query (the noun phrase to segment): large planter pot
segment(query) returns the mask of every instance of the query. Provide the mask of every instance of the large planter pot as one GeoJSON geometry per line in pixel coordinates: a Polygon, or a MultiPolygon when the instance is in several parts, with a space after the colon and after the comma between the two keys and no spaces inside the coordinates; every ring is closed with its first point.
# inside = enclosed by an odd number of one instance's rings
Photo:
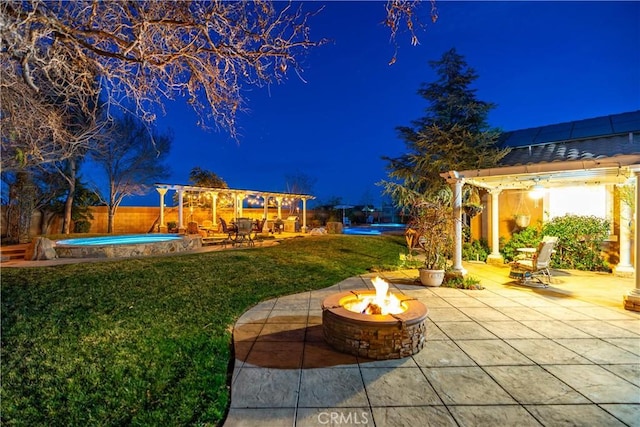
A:
{"type": "Polygon", "coordinates": [[[445,275],[445,270],[432,270],[420,268],[419,273],[421,283],[425,286],[435,287],[440,286],[443,282],[445,275]]]}

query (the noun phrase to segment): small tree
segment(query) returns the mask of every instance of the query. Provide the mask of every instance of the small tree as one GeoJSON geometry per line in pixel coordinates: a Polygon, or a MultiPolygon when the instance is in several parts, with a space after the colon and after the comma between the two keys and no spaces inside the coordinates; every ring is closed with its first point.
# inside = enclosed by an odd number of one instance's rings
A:
{"type": "Polygon", "coordinates": [[[203,169],[199,167],[194,167],[190,172],[189,176],[189,180],[194,186],[214,188],[228,188],[228,185],[225,180],[214,172],[203,169]]]}
{"type": "Polygon", "coordinates": [[[145,124],[130,115],[126,115],[116,121],[113,126],[97,147],[91,151],[91,157],[103,170],[107,178],[108,190],[106,198],[101,196],[99,191],[95,191],[108,208],[108,221],[107,232],[112,234],[115,215],[118,207],[126,196],[141,195],[146,193],[153,183],[168,176],[169,172],[168,168],[162,161],[168,156],[172,139],[170,134],[161,135],[152,133],[145,124]]]}
{"type": "MultiPolygon", "coordinates": [[[[413,243],[417,238],[419,241],[419,245],[425,250],[424,268],[431,270],[441,270],[445,269],[452,246],[451,230],[452,222],[451,208],[447,204],[440,200],[435,199],[431,201],[426,201],[413,205],[411,219],[409,226],[409,230],[415,230],[416,234],[413,238],[413,243]]],[[[411,246],[408,251],[411,253],[411,246]]]]}
{"type": "MultiPolygon", "coordinates": [[[[310,176],[301,172],[291,174],[287,174],[285,177],[287,191],[294,194],[311,194],[314,186],[317,180],[310,176]]],[[[289,215],[296,214],[296,209],[299,205],[301,199],[295,198],[291,203],[289,207],[289,215]]]]}

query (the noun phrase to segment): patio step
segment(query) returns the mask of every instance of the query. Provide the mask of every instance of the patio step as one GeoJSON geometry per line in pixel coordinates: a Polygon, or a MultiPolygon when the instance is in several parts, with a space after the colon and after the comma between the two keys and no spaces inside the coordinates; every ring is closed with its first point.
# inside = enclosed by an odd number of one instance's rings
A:
{"type": "Polygon", "coordinates": [[[7,262],[5,261],[24,259],[26,250],[29,244],[18,244],[16,245],[12,245],[0,247],[0,262],[7,262]]]}

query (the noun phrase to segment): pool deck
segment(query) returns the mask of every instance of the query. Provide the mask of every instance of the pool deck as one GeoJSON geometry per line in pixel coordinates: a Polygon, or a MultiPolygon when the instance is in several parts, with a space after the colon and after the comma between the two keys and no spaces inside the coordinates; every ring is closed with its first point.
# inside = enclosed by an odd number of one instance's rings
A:
{"type": "Polygon", "coordinates": [[[231,405],[224,427],[255,426],[305,426],[340,425],[378,426],[610,426],[640,426],[640,314],[622,309],[622,295],[633,288],[633,279],[623,279],[604,274],[556,270],[552,285],[546,289],[523,287],[509,280],[507,268],[465,262],[469,274],[480,279],[485,290],[461,290],[449,288],[426,288],[416,283],[417,270],[380,274],[391,283],[392,291],[416,298],[428,307],[427,341],[423,350],[408,358],[376,362],[337,352],[325,343],[322,336],[321,302],[328,294],[349,290],[371,288],[370,275],[352,277],[326,289],[287,296],[264,302],[246,312],[237,322],[234,329],[235,363],[231,387],[231,405]]]}

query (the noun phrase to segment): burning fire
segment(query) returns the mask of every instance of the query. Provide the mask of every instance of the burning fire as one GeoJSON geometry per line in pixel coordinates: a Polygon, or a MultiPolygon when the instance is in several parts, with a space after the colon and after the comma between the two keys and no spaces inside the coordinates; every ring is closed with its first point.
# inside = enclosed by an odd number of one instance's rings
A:
{"type": "Polygon", "coordinates": [[[367,296],[361,299],[359,296],[358,300],[345,304],[344,308],[357,313],[366,314],[380,314],[384,315],[389,314],[399,314],[405,311],[400,300],[395,295],[388,292],[389,283],[379,277],[372,278],[372,284],[374,285],[376,292],[376,296],[367,296]]]}

